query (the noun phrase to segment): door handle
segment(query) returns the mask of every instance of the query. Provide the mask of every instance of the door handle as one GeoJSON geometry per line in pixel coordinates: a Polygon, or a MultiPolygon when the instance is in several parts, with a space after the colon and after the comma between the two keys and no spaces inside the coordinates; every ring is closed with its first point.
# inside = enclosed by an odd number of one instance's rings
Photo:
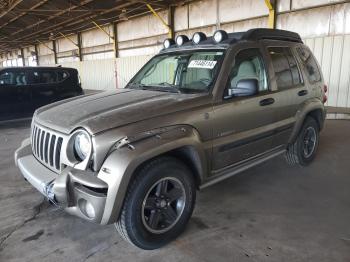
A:
{"type": "Polygon", "coordinates": [[[298,96],[304,96],[308,94],[308,90],[302,90],[298,92],[298,96]]]}
{"type": "Polygon", "coordinates": [[[259,106],[265,106],[273,104],[275,101],[275,99],[273,98],[268,98],[261,100],[259,104],[261,105],[259,106]]]}

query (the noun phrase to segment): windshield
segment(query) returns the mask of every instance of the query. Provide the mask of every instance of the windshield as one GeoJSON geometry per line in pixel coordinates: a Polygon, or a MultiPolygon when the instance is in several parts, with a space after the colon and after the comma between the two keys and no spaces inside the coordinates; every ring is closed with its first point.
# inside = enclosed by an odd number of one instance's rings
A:
{"type": "Polygon", "coordinates": [[[147,89],[161,91],[184,93],[201,93],[208,92],[214,83],[220,67],[224,52],[215,50],[217,51],[193,51],[180,54],[176,53],[160,55],[155,57],[140,70],[129,84],[128,87],[133,88],[147,89]]]}

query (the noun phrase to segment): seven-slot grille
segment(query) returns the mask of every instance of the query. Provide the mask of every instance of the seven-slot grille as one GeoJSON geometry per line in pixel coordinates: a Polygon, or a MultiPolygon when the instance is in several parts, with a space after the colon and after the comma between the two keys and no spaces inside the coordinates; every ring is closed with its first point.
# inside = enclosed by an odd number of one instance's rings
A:
{"type": "Polygon", "coordinates": [[[36,158],[40,160],[44,164],[48,166],[48,167],[57,171],[60,171],[60,156],[63,138],[56,134],[48,130],[43,128],[36,125],[33,125],[31,137],[32,147],[32,151],[36,158]]]}

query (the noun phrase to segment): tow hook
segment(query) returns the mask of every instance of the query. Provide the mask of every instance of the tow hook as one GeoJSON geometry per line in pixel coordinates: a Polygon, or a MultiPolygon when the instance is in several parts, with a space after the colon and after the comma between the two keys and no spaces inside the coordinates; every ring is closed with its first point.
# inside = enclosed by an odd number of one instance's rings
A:
{"type": "Polygon", "coordinates": [[[61,207],[57,201],[56,202],[55,195],[53,189],[54,184],[53,181],[52,181],[47,184],[46,185],[44,188],[44,194],[50,203],[54,204],[56,206],[61,208],[61,207]]]}

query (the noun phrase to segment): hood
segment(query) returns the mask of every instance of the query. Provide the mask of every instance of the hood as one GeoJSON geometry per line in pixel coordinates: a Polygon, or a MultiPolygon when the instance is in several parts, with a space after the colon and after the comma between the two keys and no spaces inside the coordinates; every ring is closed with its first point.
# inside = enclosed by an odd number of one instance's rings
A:
{"type": "Polygon", "coordinates": [[[183,94],[145,90],[125,89],[117,89],[117,90],[79,97],[74,98],[58,102],[38,109],[35,114],[35,121],[45,126],[57,131],[68,134],[77,128],[82,127],[88,130],[92,135],[103,131],[150,118],[167,114],[187,109],[197,103],[191,103],[198,98],[208,94],[183,94]]]}

